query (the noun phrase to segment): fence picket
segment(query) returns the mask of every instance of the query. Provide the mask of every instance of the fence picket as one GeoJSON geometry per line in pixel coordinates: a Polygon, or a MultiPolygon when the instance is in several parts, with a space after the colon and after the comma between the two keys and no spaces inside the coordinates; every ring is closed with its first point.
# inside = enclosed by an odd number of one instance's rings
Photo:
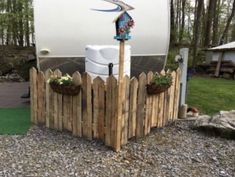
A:
{"type": "Polygon", "coordinates": [[[37,70],[34,68],[32,68],[31,71],[31,98],[33,101],[31,103],[32,108],[30,109],[32,109],[31,112],[32,110],[31,116],[31,120],[33,124],[37,124],[38,122],[37,113],[38,109],[37,107],[38,103],[38,99],[37,94],[38,96],[37,89],[38,91],[37,86],[37,75],[38,77],[37,70]]]}
{"type": "Polygon", "coordinates": [[[103,140],[104,140],[105,135],[105,131],[104,127],[105,123],[105,84],[103,80],[99,77],[97,77],[96,79],[95,77],[93,84],[94,102],[93,101],[94,107],[93,115],[94,123],[94,138],[99,138],[103,140]]]}
{"type": "Polygon", "coordinates": [[[170,89],[170,100],[169,115],[170,121],[173,121],[174,107],[174,101],[175,87],[175,83],[176,85],[175,81],[176,73],[174,70],[171,74],[172,76],[172,85],[170,89]]]}
{"type": "MultiPolygon", "coordinates": [[[[62,109],[62,95],[54,92],[54,97],[53,95],[54,101],[53,103],[54,107],[54,128],[57,130],[62,130],[62,127],[58,126],[62,123],[58,123],[60,122],[60,112],[62,109]],[[61,101],[60,99],[61,97],[61,101]]],[[[57,69],[57,70],[54,71],[54,76],[57,77],[61,77],[62,75],[61,71],[57,69]]]]}
{"type": "Polygon", "coordinates": [[[137,102],[138,86],[138,81],[135,77],[131,79],[130,84],[130,106],[129,110],[130,108],[129,115],[129,126],[128,130],[129,128],[128,138],[131,138],[135,136],[136,134],[136,118],[137,106],[137,102]]]}
{"type": "Polygon", "coordinates": [[[176,77],[175,81],[176,79],[175,83],[176,81],[175,88],[175,92],[174,107],[174,116],[173,118],[174,120],[178,118],[179,103],[180,89],[180,80],[181,72],[179,68],[178,68],[176,72],[176,77]]]}
{"type": "MultiPolygon", "coordinates": [[[[146,112],[145,127],[145,135],[147,135],[149,133],[153,123],[153,116],[152,116],[154,112],[153,110],[152,112],[154,103],[153,95],[148,95],[147,93],[146,104],[146,112]]],[[[150,84],[153,78],[153,72],[149,72],[147,75],[147,84],[150,84]]]]}
{"type": "MultiPolygon", "coordinates": [[[[80,88],[80,93],[79,91],[78,95],[77,95],[73,97],[73,127],[72,129],[73,135],[77,136],[82,137],[82,91],[80,88]]],[[[82,80],[81,76],[79,72],[75,72],[73,75],[73,81],[75,85],[82,85],[82,80]]]]}
{"type": "Polygon", "coordinates": [[[144,135],[144,129],[145,117],[145,113],[146,93],[146,82],[147,78],[145,73],[141,73],[139,77],[139,83],[138,96],[137,113],[137,118],[136,125],[137,123],[136,130],[136,137],[139,138],[143,137],[144,135]]]}
{"type": "MultiPolygon", "coordinates": [[[[161,94],[160,92],[159,98],[158,113],[158,127],[162,127],[164,123],[164,102],[165,94],[163,91],[161,94]]],[[[163,70],[159,73],[163,75],[165,74],[165,71],[163,70]]]]}
{"type": "Polygon", "coordinates": [[[83,122],[83,133],[84,137],[85,137],[90,140],[92,139],[92,103],[91,86],[92,88],[91,80],[91,76],[86,73],[84,73],[84,75],[82,77],[83,84],[82,87],[82,93],[83,91],[82,98],[82,104],[83,122]]]}
{"type": "Polygon", "coordinates": [[[129,112],[129,103],[130,87],[130,78],[127,76],[125,76],[123,80],[123,103],[122,107],[123,111],[121,112],[123,112],[122,119],[122,133],[121,140],[122,138],[121,144],[123,145],[127,144],[128,140],[128,128],[129,112]]]}
{"type": "Polygon", "coordinates": [[[106,100],[106,119],[105,124],[106,122],[105,140],[105,144],[108,146],[110,146],[114,145],[114,141],[116,130],[115,132],[116,127],[117,111],[117,97],[118,87],[116,78],[113,76],[109,76],[107,79],[107,83],[106,100]]]}
{"type": "Polygon", "coordinates": [[[53,72],[49,69],[48,69],[45,74],[46,86],[46,127],[49,128],[50,128],[50,123],[51,111],[50,107],[51,109],[51,104],[50,99],[52,91],[52,90],[49,83],[47,82],[53,74],[53,72]]]}

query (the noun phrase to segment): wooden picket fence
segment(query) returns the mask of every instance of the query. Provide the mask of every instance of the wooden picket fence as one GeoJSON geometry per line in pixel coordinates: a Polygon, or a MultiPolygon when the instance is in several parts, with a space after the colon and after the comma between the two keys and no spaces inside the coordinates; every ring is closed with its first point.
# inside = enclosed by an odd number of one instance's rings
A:
{"type": "MultiPolygon", "coordinates": [[[[153,76],[152,71],[147,74],[143,73],[137,78],[130,79],[128,76],[124,77],[123,85],[122,112],[121,119],[118,119],[118,82],[114,76],[110,76],[105,83],[99,76],[93,80],[89,74],[85,73],[81,76],[79,72],[75,72],[72,77],[74,82],[81,85],[82,89],[78,95],[74,96],[63,95],[53,92],[47,81],[51,76],[60,76],[63,74],[58,70],[52,71],[48,70],[44,73],[33,68],[30,70],[31,102],[31,120],[33,124],[40,125],[45,125],[46,127],[60,131],[70,131],[74,136],[83,137],[89,140],[96,139],[100,139],[108,146],[112,147],[114,150],[119,151],[122,145],[126,144],[131,137],[140,138],[150,133],[151,128],[163,127],[178,118],[180,85],[180,71],[179,69],[171,73],[173,78],[173,85],[166,91],[160,94],[151,96],[146,93],[146,84],[150,82],[153,76]]],[[[164,74],[165,70],[160,73],[164,74]]]]}

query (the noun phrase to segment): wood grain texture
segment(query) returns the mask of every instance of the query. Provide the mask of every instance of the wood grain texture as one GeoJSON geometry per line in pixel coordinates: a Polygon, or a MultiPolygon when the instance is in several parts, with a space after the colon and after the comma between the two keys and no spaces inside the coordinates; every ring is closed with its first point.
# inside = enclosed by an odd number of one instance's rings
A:
{"type": "Polygon", "coordinates": [[[123,92],[124,90],[123,97],[123,103],[122,107],[123,111],[121,112],[123,112],[122,123],[122,130],[121,145],[123,145],[127,144],[128,140],[128,130],[129,110],[129,106],[130,100],[129,102],[130,92],[130,78],[127,76],[125,76],[123,80],[123,92]]]}
{"type": "MultiPolygon", "coordinates": [[[[79,94],[73,97],[73,114],[72,112],[73,118],[73,126],[72,131],[74,136],[82,137],[82,90],[80,90],[79,94]]],[[[82,80],[81,76],[79,72],[75,72],[73,75],[73,81],[75,85],[82,85],[82,80]]]]}
{"type": "Polygon", "coordinates": [[[147,78],[145,73],[141,73],[139,77],[138,95],[137,102],[137,110],[136,133],[136,138],[139,138],[144,137],[144,128],[146,113],[145,115],[146,94],[146,88],[147,78]]]}
{"type": "Polygon", "coordinates": [[[49,128],[50,126],[50,115],[51,117],[50,110],[51,106],[50,97],[52,90],[49,83],[48,82],[48,81],[53,74],[53,72],[49,69],[48,69],[45,74],[46,82],[47,80],[46,85],[46,127],[49,128]]]}
{"type": "Polygon", "coordinates": [[[130,82],[130,100],[129,117],[129,126],[128,130],[129,128],[128,138],[130,138],[135,137],[136,133],[136,119],[137,107],[137,103],[138,87],[138,80],[136,78],[132,78],[130,82]]]}
{"type": "Polygon", "coordinates": [[[91,87],[92,89],[92,83],[91,76],[86,73],[84,73],[82,77],[83,84],[82,87],[82,93],[83,91],[82,98],[82,105],[83,123],[83,136],[88,139],[91,140],[92,138],[92,94],[91,87]]]}
{"type": "MultiPolygon", "coordinates": [[[[148,95],[147,93],[146,100],[146,112],[145,125],[144,132],[146,136],[149,132],[150,133],[151,128],[153,123],[153,115],[155,110],[153,110],[153,106],[154,102],[153,95],[148,95]]],[[[147,84],[150,84],[153,78],[153,72],[149,72],[147,75],[147,84]]]]}
{"type": "Polygon", "coordinates": [[[93,92],[94,96],[93,100],[93,105],[94,109],[93,113],[94,125],[94,138],[98,138],[104,140],[105,136],[105,106],[105,84],[103,80],[99,77],[98,77],[94,79],[93,86],[93,92]]]}

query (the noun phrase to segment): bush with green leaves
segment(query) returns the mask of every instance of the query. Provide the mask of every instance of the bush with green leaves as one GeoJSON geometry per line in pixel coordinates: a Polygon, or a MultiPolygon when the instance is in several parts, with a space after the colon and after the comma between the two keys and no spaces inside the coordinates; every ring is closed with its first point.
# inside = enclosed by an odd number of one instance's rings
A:
{"type": "Polygon", "coordinates": [[[160,74],[155,74],[151,83],[151,84],[155,84],[161,86],[168,86],[172,85],[172,80],[173,80],[171,75],[172,74],[168,73],[164,75],[160,74]]]}
{"type": "Polygon", "coordinates": [[[51,77],[48,81],[49,84],[61,85],[65,86],[69,86],[74,85],[72,77],[67,74],[65,76],[59,77],[51,77]]]}

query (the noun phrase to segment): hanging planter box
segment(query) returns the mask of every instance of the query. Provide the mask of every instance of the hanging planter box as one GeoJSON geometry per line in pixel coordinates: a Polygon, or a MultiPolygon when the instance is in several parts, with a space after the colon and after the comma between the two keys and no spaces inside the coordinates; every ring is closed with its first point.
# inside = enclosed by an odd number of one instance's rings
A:
{"type": "Polygon", "coordinates": [[[73,96],[78,94],[81,88],[81,86],[79,85],[75,85],[73,82],[73,81],[72,77],[67,74],[65,76],[59,77],[51,77],[47,82],[49,83],[52,90],[57,93],[65,95],[69,95],[73,96]]]}
{"type": "Polygon", "coordinates": [[[70,86],[64,85],[59,85],[54,83],[50,83],[50,85],[53,91],[60,94],[73,96],[77,95],[80,91],[81,87],[80,85],[76,86],[77,85],[68,85],[70,86]]]}
{"type": "Polygon", "coordinates": [[[149,85],[148,83],[146,86],[147,92],[150,95],[159,94],[165,91],[171,87],[172,83],[172,77],[170,73],[165,73],[167,74],[162,75],[164,74],[155,74],[153,77],[153,78],[149,85]]]}
{"type": "Polygon", "coordinates": [[[159,94],[165,91],[171,87],[171,85],[157,85],[153,83],[149,84],[146,85],[147,93],[150,95],[159,94]]]}

